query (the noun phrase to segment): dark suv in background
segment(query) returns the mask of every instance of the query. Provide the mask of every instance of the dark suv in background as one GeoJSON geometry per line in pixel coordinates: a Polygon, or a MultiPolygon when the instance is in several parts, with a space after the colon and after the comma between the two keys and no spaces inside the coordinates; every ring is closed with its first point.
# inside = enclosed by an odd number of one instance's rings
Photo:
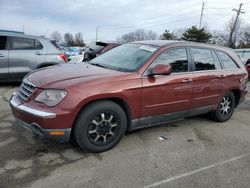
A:
{"type": "Polygon", "coordinates": [[[0,82],[11,81],[18,81],[22,80],[25,75],[31,71],[38,68],[49,66],[61,63],[66,63],[67,59],[64,53],[60,49],[56,42],[49,39],[43,37],[31,36],[20,33],[0,32],[0,82]]]}
{"type": "Polygon", "coordinates": [[[119,43],[100,42],[97,42],[93,45],[91,45],[87,47],[86,48],[84,52],[84,60],[82,61],[89,61],[98,56],[116,47],[120,45],[119,43]]]}

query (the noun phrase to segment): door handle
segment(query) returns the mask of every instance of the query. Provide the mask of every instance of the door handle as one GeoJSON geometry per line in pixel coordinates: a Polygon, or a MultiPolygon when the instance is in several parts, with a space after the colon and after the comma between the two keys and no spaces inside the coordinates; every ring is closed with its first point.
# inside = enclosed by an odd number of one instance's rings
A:
{"type": "Polygon", "coordinates": [[[225,75],[219,75],[218,78],[225,78],[227,76],[225,75]]]}
{"type": "Polygon", "coordinates": [[[0,54],[0,57],[6,57],[2,54],[0,54]]]}
{"type": "Polygon", "coordinates": [[[192,82],[192,78],[185,78],[181,81],[183,83],[187,83],[192,82]]]}
{"type": "Polygon", "coordinates": [[[38,51],[37,50],[36,55],[42,55],[42,52],[38,51]]]}

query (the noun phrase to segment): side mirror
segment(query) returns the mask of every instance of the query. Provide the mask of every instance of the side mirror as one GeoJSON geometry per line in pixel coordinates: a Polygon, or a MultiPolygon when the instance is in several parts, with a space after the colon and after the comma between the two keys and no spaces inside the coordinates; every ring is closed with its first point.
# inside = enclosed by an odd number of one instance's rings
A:
{"type": "Polygon", "coordinates": [[[159,64],[157,65],[150,70],[150,72],[149,76],[160,75],[170,75],[171,73],[171,66],[169,65],[159,64]]]}

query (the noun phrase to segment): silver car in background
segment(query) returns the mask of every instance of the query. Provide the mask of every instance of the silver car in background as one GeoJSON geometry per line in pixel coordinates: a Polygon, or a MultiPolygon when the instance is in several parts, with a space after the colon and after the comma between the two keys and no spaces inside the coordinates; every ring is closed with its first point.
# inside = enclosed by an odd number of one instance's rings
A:
{"type": "Polygon", "coordinates": [[[31,36],[20,33],[10,32],[0,32],[0,82],[13,81],[21,81],[26,74],[35,69],[54,65],[67,62],[67,58],[55,41],[43,37],[31,36]]]}

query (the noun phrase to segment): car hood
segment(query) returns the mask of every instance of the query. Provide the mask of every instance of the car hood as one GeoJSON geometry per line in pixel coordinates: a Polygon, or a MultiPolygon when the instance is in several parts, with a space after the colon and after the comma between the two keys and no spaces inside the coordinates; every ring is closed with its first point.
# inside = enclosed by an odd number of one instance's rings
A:
{"type": "Polygon", "coordinates": [[[53,87],[57,86],[63,88],[67,86],[68,85],[76,84],[80,82],[83,82],[91,80],[103,80],[103,78],[112,77],[113,79],[116,75],[117,76],[129,74],[122,72],[113,70],[100,67],[85,63],[79,63],[77,64],[67,64],[55,65],[55,66],[38,69],[32,72],[25,77],[29,80],[29,81],[35,85],[40,88],[53,87]]]}

